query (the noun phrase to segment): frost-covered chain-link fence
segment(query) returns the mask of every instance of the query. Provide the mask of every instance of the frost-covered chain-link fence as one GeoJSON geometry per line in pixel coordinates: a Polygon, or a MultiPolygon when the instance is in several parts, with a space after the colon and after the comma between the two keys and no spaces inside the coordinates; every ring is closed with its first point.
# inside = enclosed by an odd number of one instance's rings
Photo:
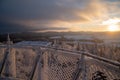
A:
{"type": "Polygon", "coordinates": [[[36,52],[32,49],[22,48],[10,48],[9,52],[6,48],[1,48],[0,51],[0,55],[1,53],[0,58],[1,58],[0,63],[0,78],[1,76],[0,80],[29,80],[30,76],[31,76],[31,72],[33,68],[33,66],[35,62],[37,56],[36,52]],[[4,79],[5,78],[7,79],[4,79]]]}
{"type": "Polygon", "coordinates": [[[80,59],[80,55],[69,54],[66,52],[67,53],[63,52],[60,52],[56,50],[49,50],[45,52],[43,56],[44,65],[43,66],[44,74],[46,78],[45,80],[73,80],[73,76],[74,78],[76,71],[77,73],[77,69],[79,64],[80,59]]]}
{"type": "Polygon", "coordinates": [[[9,50],[6,48],[0,48],[0,80],[120,80],[120,63],[116,62],[100,57],[93,55],[85,51],[73,51],[62,49],[58,49],[51,47],[29,47],[23,46],[25,47],[18,46],[20,47],[14,46],[9,49],[9,50]]]}
{"type": "Polygon", "coordinates": [[[58,49],[59,50],[50,50],[46,51],[44,55],[43,55],[45,58],[44,66],[45,64],[44,69],[44,75],[47,76],[47,79],[44,80],[120,80],[120,67],[112,64],[110,64],[109,60],[102,58],[103,60],[99,60],[101,59],[101,57],[94,56],[94,57],[87,55],[83,53],[85,52],[77,52],[77,55],[75,52],[67,51],[69,52],[65,51],[62,51],[58,49]],[[94,58],[95,57],[97,58],[94,58]]]}

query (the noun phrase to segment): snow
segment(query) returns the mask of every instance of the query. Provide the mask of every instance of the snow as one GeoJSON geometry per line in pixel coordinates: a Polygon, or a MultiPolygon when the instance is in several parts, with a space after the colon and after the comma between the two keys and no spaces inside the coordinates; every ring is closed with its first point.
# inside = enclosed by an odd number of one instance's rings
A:
{"type": "Polygon", "coordinates": [[[65,35],[64,37],[68,39],[80,40],[81,39],[92,40],[92,36],[90,35],[65,35]]]}
{"type": "Polygon", "coordinates": [[[105,44],[110,44],[114,42],[120,42],[120,37],[119,37],[115,35],[116,36],[103,35],[93,34],[95,35],[89,34],[83,34],[79,35],[65,35],[64,37],[68,39],[78,40],[82,40],[80,39],[85,40],[94,40],[95,38],[98,39],[103,40],[105,44]]]}
{"type": "Polygon", "coordinates": [[[51,42],[39,41],[21,41],[23,42],[19,42],[14,45],[19,45],[23,46],[27,45],[32,46],[47,46],[51,45],[51,42]]]}
{"type": "Polygon", "coordinates": [[[60,39],[62,37],[60,36],[56,36],[52,37],[49,38],[53,39],[60,39]]]}

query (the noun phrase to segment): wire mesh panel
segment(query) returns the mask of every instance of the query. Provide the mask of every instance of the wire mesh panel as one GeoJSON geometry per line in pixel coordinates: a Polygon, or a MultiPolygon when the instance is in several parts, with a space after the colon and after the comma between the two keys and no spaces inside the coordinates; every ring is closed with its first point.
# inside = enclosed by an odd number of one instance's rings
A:
{"type": "MultiPolygon", "coordinates": [[[[78,52],[76,51],[70,51],[61,49],[49,48],[34,47],[28,48],[20,48],[14,47],[16,48],[10,48],[8,51],[9,52],[7,56],[8,57],[4,57],[7,54],[4,54],[8,52],[6,48],[1,48],[0,51],[1,52],[0,57],[3,56],[3,57],[4,58],[0,58],[0,64],[2,65],[3,69],[1,68],[2,71],[0,75],[0,80],[6,78],[6,80],[17,80],[18,77],[18,80],[22,79],[27,80],[120,80],[120,66],[115,66],[116,62],[111,62],[114,64],[110,64],[110,61],[111,60],[104,59],[94,55],[85,53],[85,51],[78,52]],[[4,62],[6,64],[1,64],[4,62]]],[[[120,65],[119,62],[118,65],[120,65]]]]}
{"type": "Polygon", "coordinates": [[[34,65],[36,57],[36,54],[34,50],[33,49],[29,49],[17,48],[15,52],[16,54],[16,77],[18,78],[25,79],[29,79],[29,78],[31,74],[32,69],[34,65]]]}
{"type": "Polygon", "coordinates": [[[46,51],[43,56],[44,62],[44,67],[43,65],[44,71],[44,77],[45,79],[43,80],[73,80],[73,78],[77,69],[80,58],[81,57],[76,55],[70,54],[69,54],[61,52],[54,50],[49,51],[51,50],[47,51],[46,51]]]}
{"type": "Polygon", "coordinates": [[[79,55],[79,56],[73,53],[73,54],[68,53],[63,51],[64,52],[60,51],[62,52],[55,50],[50,50],[52,51],[48,50],[50,51],[46,51],[43,56],[44,65],[43,70],[44,68],[44,77],[46,78],[42,80],[120,80],[120,71],[119,66],[116,66],[106,62],[92,58],[93,57],[89,57],[86,55],[85,54],[83,60],[82,59],[83,56],[79,55]]]}
{"type": "Polygon", "coordinates": [[[15,54],[15,49],[13,48],[8,49],[10,50],[6,50],[6,52],[4,56],[5,56],[7,57],[3,59],[6,59],[4,60],[3,69],[1,74],[3,75],[1,76],[8,77],[16,77],[16,62],[15,57],[16,59],[15,54]]]}
{"type": "MultiPolygon", "coordinates": [[[[85,71],[84,69],[85,73],[85,77],[84,75],[85,78],[83,79],[88,80],[120,80],[120,70],[118,66],[116,66],[100,61],[93,58],[85,57],[85,71]]],[[[81,80],[81,76],[82,77],[84,76],[82,75],[83,76],[79,75],[79,79],[77,80],[81,80]]],[[[83,75],[83,72],[82,73],[83,75]]]]}
{"type": "Polygon", "coordinates": [[[4,62],[6,63],[2,65],[3,67],[1,75],[1,77],[11,77],[15,78],[22,79],[26,80],[30,78],[31,72],[35,62],[36,57],[36,53],[33,49],[29,49],[25,48],[27,49],[21,48],[11,48],[7,56],[8,57],[6,57],[4,62]]]}

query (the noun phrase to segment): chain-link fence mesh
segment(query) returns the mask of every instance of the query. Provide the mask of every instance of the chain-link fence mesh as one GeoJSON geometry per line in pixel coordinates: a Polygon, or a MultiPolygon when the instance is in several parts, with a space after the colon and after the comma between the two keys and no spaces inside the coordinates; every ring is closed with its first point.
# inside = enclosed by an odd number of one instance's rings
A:
{"type": "MultiPolygon", "coordinates": [[[[8,77],[19,78],[18,80],[22,79],[27,80],[120,80],[120,68],[118,67],[107,63],[87,56],[85,54],[83,59],[82,53],[70,52],[68,51],[52,49],[44,48],[44,50],[39,48],[27,48],[11,48],[10,50],[10,54],[8,55],[6,59],[5,64],[1,73],[0,74],[1,75],[0,77],[8,77]],[[7,73],[6,71],[7,69],[7,73]]],[[[6,49],[5,48],[1,48],[0,51],[0,55],[4,57],[2,58],[0,58],[0,61],[1,67],[6,52],[6,49]]],[[[3,79],[1,78],[0,78],[1,80],[3,79]]],[[[1,68],[0,66],[0,70],[1,68]]],[[[9,78],[8,80],[10,80],[9,78]]]]}
{"type": "Polygon", "coordinates": [[[50,51],[46,51],[43,56],[43,59],[44,63],[43,61],[44,65],[43,67],[44,71],[44,75],[46,75],[47,79],[45,80],[73,80],[74,75],[77,69],[80,58],[80,56],[75,55],[62,52],[61,52],[54,50],[48,50],[50,51]]]}
{"type": "MultiPolygon", "coordinates": [[[[90,59],[87,57],[85,57],[89,59],[86,59],[85,62],[85,70],[86,80],[120,80],[120,71],[119,67],[114,66],[104,62],[97,60],[92,58],[92,60],[90,57],[90,59]]],[[[80,79],[81,78],[77,79],[80,80],[80,79]]]]}
{"type": "Polygon", "coordinates": [[[44,74],[46,77],[46,79],[44,80],[84,80],[82,79],[89,80],[120,80],[120,71],[119,67],[114,66],[105,62],[100,61],[93,58],[87,57],[84,58],[84,64],[82,64],[81,55],[79,55],[79,56],[73,53],[73,54],[68,53],[64,52],[60,51],[62,52],[55,50],[51,51],[46,51],[43,56],[45,60],[43,60],[44,62],[44,74]],[[74,77],[77,76],[78,78],[74,77]]]}

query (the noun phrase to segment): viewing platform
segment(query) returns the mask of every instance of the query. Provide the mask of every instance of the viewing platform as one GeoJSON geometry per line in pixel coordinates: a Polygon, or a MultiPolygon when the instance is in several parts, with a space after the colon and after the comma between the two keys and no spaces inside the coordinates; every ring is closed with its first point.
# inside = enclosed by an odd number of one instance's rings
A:
{"type": "Polygon", "coordinates": [[[9,47],[2,47],[0,50],[1,54],[0,54],[2,58],[0,60],[0,80],[120,80],[120,63],[115,61],[110,60],[99,56],[94,55],[84,50],[80,51],[67,50],[62,48],[51,47],[41,46],[22,46],[12,45],[8,48],[9,47]]]}

